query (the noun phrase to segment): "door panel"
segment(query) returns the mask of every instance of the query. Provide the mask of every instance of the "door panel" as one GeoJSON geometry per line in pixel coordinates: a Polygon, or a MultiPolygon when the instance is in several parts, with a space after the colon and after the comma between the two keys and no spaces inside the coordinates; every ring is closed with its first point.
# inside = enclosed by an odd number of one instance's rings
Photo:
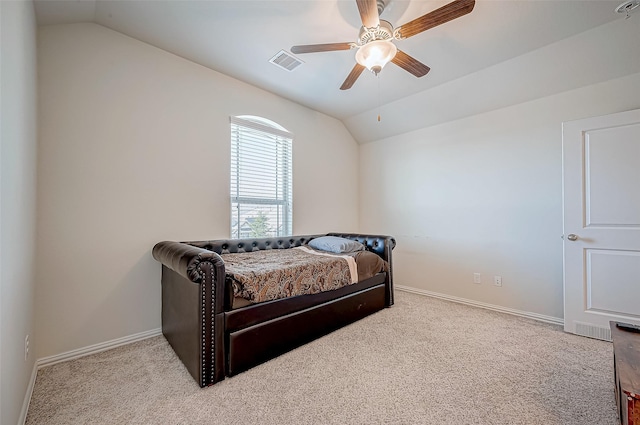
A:
{"type": "Polygon", "coordinates": [[[640,155],[640,144],[637,139],[640,129],[640,125],[635,125],[590,131],[586,131],[584,136],[585,148],[586,206],[586,226],[606,227],[627,226],[636,227],[640,226],[640,192],[637,185],[640,180],[640,169],[638,162],[640,155]],[[635,161],[629,161],[628,158],[635,158],[635,161]]]}
{"type": "Polygon", "coordinates": [[[599,250],[587,249],[586,283],[587,287],[587,311],[594,312],[611,313],[638,317],[638,304],[640,300],[640,286],[637,281],[640,274],[640,252],[612,250],[599,250]]]}
{"type": "Polygon", "coordinates": [[[565,331],[602,339],[610,339],[609,320],[640,324],[640,109],[622,113],[563,123],[563,187],[565,331]]]}

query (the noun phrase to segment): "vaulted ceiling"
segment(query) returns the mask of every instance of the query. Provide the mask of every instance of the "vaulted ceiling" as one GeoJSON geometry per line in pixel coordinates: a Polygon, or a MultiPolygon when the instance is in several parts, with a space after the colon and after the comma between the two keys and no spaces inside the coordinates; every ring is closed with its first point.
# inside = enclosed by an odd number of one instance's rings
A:
{"type": "MultiPolygon", "coordinates": [[[[615,20],[625,20],[614,10],[620,1],[478,0],[471,13],[405,40],[396,41],[397,47],[432,68],[425,77],[417,78],[391,63],[377,77],[368,72],[363,73],[350,90],[340,91],[340,86],[354,65],[355,50],[351,50],[295,55],[305,63],[290,72],[272,64],[268,60],[281,50],[289,52],[293,45],[356,41],[361,23],[355,0],[218,1],[90,0],[35,0],[39,25],[82,22],[94,22],[342,120],[360,142],[377,137],[362,127],[363,117],[382,108],[411,108],[430,99],[425,93],[436,92],[439,87],[615,20]]],[[[390,0],[381,17],[398,26],[448,3],[447,1],[390,0]]],[[[563,66],[558,63],[540,63],[528,72],[554,75],[545,70],[563,66]]],[[[376,133],[382,136],[402,130],[395,129],[376,133]]],[[[456,102],[465,102],[462,92],[456,102]]],[[[438,109],[448,107],[443,103],[438,109]]]]}

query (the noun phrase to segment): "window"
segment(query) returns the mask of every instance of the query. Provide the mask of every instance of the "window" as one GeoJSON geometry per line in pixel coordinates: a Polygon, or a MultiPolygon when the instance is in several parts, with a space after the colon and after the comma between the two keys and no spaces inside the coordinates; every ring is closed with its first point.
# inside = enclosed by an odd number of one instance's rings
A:
{"type": "Polygon", "coordinates": [[[231,117],[231,181],[230,187],[231,205],[231,238],[270,237],[292,235],[292,134],[277,124],[263,118],[250,116],[240,117],[231,117]]]}

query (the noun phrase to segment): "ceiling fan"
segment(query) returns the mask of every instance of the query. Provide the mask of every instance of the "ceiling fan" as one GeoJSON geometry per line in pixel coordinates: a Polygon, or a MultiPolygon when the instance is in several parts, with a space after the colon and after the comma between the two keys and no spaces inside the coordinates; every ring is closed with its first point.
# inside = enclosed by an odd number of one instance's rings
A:
{"type": "Polygon", "coordinates": [[[417,77],[422,77],[430,71],[429,67],[400,50],[394,45],[393,40],[400,40],[405,39],[469,13],[473,10],[476,0],[456,0],[394,29],[391,23],[379,18],[388,0],[355,0],[363,23],[357,42],[350,42],[292,46],[291,52],[297,54],[356,49],[356,64],[340,88],[342,90],[350,89],[365,68],[377,75],[387,63],[391,62],[417,77]]]}

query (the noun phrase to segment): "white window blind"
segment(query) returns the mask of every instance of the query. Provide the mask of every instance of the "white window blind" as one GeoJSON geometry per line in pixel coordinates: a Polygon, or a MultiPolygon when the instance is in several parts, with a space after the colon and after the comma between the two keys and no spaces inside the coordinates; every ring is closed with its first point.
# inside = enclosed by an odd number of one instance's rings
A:
{"type": "Polygon", "coordinates": [[[231,200],[231,238],[268,237],[292,235],[292,141],[293,135],[274,123],[257,117],[231,117],[231,182],[230,186],[231,200]]]}

